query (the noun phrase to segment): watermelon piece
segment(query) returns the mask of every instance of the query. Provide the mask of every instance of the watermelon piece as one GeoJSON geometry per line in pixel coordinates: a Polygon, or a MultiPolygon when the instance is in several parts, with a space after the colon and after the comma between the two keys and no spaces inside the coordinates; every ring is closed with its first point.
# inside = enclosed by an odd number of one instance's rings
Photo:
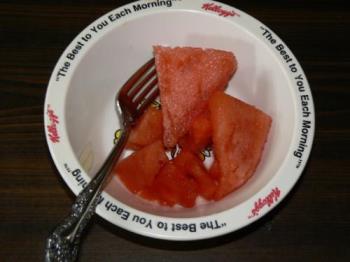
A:
{"type": "Polygon", "coordinates": [[[123,159],[116,165],[115,170],[116,173],[127,188],[132,192],[137,194],[143,189],[152,185],[155,177],[158,173],[162,166],[166,164],[169,161],[165,153],[164,147],[162,141],[158,140],[127,157],[123,159]]]}
{"type": "Polygon", "coordinates": [[[213,199],[215,192],[217,188],[217,182],[210,177],[204,166],[202,162],[198,157],[188,150],[184,149],[178,154],[174,160],[175,165],[182,169],[186,174],[194,178],[198,185],[198,191],[201,196],[208,200],[213,199]]]}
{"type": "Polygon", "coordinates": [[[194,119],[207,107],[208,100],[213,93],[218,90],[224,90],[228,82],[237,68],[237,61],[232,53],[220,50],[195,48],[189,47],[178,47],[174,48],[158,46],[154,46],[154,50],[156,67],[159,83],[160,97],[162,106],[164,135],[164,145],[169,148],[174,147],[178,142],[178,140],[186,134],[190,128],[194,119]]]}
{"type": "Polygon", "coordinates": [[[220,167],[218,162],[214,157],[214,160],[212,164],[209,169],[209,174],[211,178],[215,180],[219,180],[221,176],[221,174],[220,167]]]}
{"type": "Polygon", "coordinates": [[[159,203],[159,197],[158,193],[155,188],[152,183],[152,185],[144,188],[139,192],[139,196],[147,200],[152,201],[158,201],[159,203]]]}
{"type": "Polygon", "coordinates": [[[136,124],[132,129],[127,142],[126,148],[132,149],[134,150],[138,150],[158,140],[163,138],[163,134],[162,115],[161,110],[156,109],[152,104],[143,114],[136,124]]]}
{"type": "Polygon", "coordinates": [[[214,154],[220,166],[220,171],[219,186],[214,199],[220,199],[239,187],[249,179],[255,170],[260,160],[262,153],[270,128],[272,122],[271,117],[255,107],[228,95],[223,92],[217,92],[210,98],[209,106],[213,130],[213,144],[214,154]]]}
{"type": "Polygon", "coordinates": [[[197,153],[206,148],[211,142],[212,129],[210,119],[209,111],[207,109],[206,111],[195,118],[187,134],[179,140],[179,143],[180,147],[187,149],[193,152],[197,153]]]}
{"type": "Polygon", "coordinates": [[[196,182],[191,178],[186,175],[185,171],[175,165],[173,161],[169,161],[160,171],[155,180],[152,186],[152,190],[157,193],[159,203],[163,205],[172,206],[178,204],[188,208],[195,206],[195,201],[198,195],[198,190],[196,182]]]}

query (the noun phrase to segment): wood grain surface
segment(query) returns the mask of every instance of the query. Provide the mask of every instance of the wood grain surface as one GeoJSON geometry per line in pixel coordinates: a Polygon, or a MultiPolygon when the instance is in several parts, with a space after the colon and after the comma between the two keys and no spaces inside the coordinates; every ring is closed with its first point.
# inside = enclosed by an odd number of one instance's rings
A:
{"type": "MultiPolygon", "coordinates": [[[[170,242],[150,239],[132,234],[109,224],[99,217],[95,218],[84,241],[79,261],[279,261],[350,261],[350,44],[349,40],[350,10],[346,1],[298,1],[294,0],[278,1],[238,1],[224,1],[252,15],[273,29],[291,48],[303,67],[310,83],[314,97],[316,109],[316,132],[312,154],[300,180],[285,200],[269,214],[254,224],[239,231],[214,239],[192,242],[170,242]]],[[[45,239],[49,232],[69,211],[73,196],[61,179],[50,157],[44,135],[43,114],[43,104],[49,77],[60,55],[73,38],[86,26],[105,13],[130,1],[92,0],[30,0],[0,0],[0,261],[42,261],[45,239]]]]}

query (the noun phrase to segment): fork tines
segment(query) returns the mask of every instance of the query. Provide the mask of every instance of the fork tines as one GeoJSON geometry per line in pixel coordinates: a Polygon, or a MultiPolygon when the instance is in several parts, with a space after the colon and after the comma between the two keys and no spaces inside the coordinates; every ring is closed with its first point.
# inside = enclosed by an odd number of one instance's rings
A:
{"type": "Polygon", "coordinates": [[[159,94],[159,91],[157,85],[158,81],[157,76],[155,65],[155,60],[156,59],[152,58],[135,73],[126,83],[123,87],[121,91],[120,96],[128,99],[128,104],[133,106],[136,111],[142,113],[145,108],[152,102],[156,99],[159,94]]]}

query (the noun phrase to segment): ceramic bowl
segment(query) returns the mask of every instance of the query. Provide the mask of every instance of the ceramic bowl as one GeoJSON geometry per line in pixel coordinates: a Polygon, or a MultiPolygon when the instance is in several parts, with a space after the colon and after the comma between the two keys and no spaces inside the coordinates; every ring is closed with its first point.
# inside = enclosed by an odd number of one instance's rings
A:
{"type": "Polygon", "coordinates": [[[96,211],[98,215],[115,225],[138,234],[154,238],[173,240],[195,240],[209,238],[235,231],[259,219],[280,203],[292,188],[300,176],[309,156],[314,135],[315,115],[312,96],[306,76],[296,58],[288,47],[271,29],[242,11],[230,6],[213,1],[189,0],[156,0],[152,1],[140,1],[120,7],[104,15],[85,28],[69,45],[60,58],[52,74],[48,87],[45,104],[45,122],[46,134],[50,152],[60,174],[68,186],[75,194],[79,193],[98,169],[112,148],[116,130],[120,127],[114,107],[115,97],[119,89],[132,73],[153,56],[152,45],[183,46],[191,46],[220,49],[234,52],[239,64],[237,72],[229,84],[227,92],[263,110],[272,117],[273,122],[267,143],[264,150],[262,159],[253,177],[243,186],[220,201],[205,203],[199,203],[193,208],[169,208],[145,201],[127,191],[115,176],[110,182],[103,193],[96,211]]]}

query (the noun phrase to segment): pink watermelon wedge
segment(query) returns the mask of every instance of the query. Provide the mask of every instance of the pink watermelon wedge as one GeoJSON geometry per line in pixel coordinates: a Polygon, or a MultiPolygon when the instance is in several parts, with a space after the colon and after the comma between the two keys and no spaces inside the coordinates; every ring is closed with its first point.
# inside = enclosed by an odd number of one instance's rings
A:
{"type": "Polygon", "coordinates": [[[144,147],[118,162],[115,168],[115,172],[119,177],[126,187],[132,192],[138,194],[144,189],[152,185],[153,182],[160,169],[169,161],[166,155],[162,141],[158,139],[158,141],[144,147]]]}
{"type": "Polygon", "coordinates": [[[136,124],[132,129],[127,142],[126,148],[132,149],[134,150],[138,150],[158,140],[162,140],[163,135],[162,116],[162,112],[151,105],[143,114],[136,124]]]}
{"type": "Polygon", "coordinates": [[[195,153],[201,152],[201,150],[202,150],[211,143],[211,135],[212,131],[210,119],[209,110],[205,110],[204,113],[202,113],[193,120],[192,123],[191,127],[189,128],[189,132],[183,137],[179,140],[179,144],[181,148],[185,148],[195,153]]]}
{"type": "Polygon", "coordinates": [[[222,198],[246,182],[253,174],[260,160],[262,153],[269,131],[272,122],[271,117],[260,110],[223,92],[216,92],[211,98],[209,102],[209,106],[211,117],[213,132],[213,144],[214,154],[220,168],[219,185],[214,198],[217,200],[222,198]]]}
{"type": "Polygon", "coordinates": [[[209,97],[216,91],[224,90],[228,82],[236,70],[237,66],[237,61],[232,53],[220,50],[195,48],[191,47],[179,47],[171,48],[169,47],[155,46],[154,51],[156,64],[156,68],[159,81],[160,96],[162,107],[164,134],[164,145],[169,148],[175,146],[180,138],[186,134],[191,126],[193,119],[201,113],[207,106],[209,97]]]}

